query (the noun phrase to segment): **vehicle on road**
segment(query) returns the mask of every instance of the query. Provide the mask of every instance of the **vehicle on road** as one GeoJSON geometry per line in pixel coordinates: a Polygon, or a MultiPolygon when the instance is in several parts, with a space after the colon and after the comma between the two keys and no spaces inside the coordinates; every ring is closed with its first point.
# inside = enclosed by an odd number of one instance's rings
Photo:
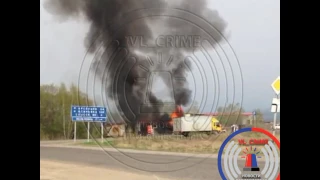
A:
{"type": "Polygon", "coordinates": [[[274,128],[272,125],[272,129],[275,130],[280,130],[280,124],[276,124],[274,128]]]}
{"type": "Polygon", "coordinates": [[[205,132],[208,134],[218,134],[226,132],[226,131],[222,126],[221,124],[215,117],[206,115],[202,115],[194,114],[196,115],[191,114],[187,114],[181,117],[173,118],[173,133],[176,134],[181,134],[187,137],[190,133],[195,132],[205,132]]]}

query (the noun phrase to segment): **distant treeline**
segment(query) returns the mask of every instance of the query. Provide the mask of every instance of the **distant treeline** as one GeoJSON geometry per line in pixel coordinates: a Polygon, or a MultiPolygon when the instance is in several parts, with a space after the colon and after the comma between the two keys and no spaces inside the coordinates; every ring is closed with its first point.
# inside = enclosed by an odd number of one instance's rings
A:
{"type": "MultiPolygon", "coordinates": [[[[81,105],[86,106],[93,105],[93,102],[88,98],[86,94],[82,92],[75,85],[71,85],[68,89],[65,84],[58,85],[40,85],[40,139],[69,139],[73,138],[74,123],[72,122],[70,114],[71,106],[74,105],[81,105]]],[[[240,123],[244,117],[240,114],[245,111],[237,104],[231,104],[226,107],[222,107],[218,108],[219,115],[218,118],[223,125],[224,126],[229,126],[240,123]]],[[[77,123],[77,138],[86,138],[87,134],[86,123],[77,123]]],[[[95,137],[100,137],[100,124],[91,123],[91,135],[95,137]]],[[[256,118],[259,123],[263,123],[263,116],[260,110],[256,109],[257,114],[256,118]]],[[[114,119],[121,118],[115,116],[114,119]]]]}
{"type": "MultiPolygon", "coordinates": [[[[247,118],[241,114],[245,112],[245,111],[240,105],[239,103],[236,104],[230,104],[225,107],[220,107],[217,109],[218,113],[219,114],[217,118],[224,126],[230,126],[234,124],[241,124],[246,123],[242,120],[247,118]]],[[[255,125],[260,126],[263,124],[264,118],[262,113],[260,109],[256,109],[254,110],[256,113],[255,119],[257,123],[257,125],[254,121],[255,125]]]]}
{"type": "MultiPolygon", "coordinates": [[[[40,139],[68,139],[73,138],[73,134],[74,124],[71,120],[70,111],[72,105],[93,105],[92,101],[88,99],[86,95],[82,92],[80,92],[76,85],[71,85],[68,89],[65,84],[58,85],[40,85],[40,139]]],[[[82,123],[77,123],[77,138],[86,138],[87,135],[86,124],[82,123]]],[[[94,126],[91,126],[90,130],[94,133],[98,133],[94,126]]]]}

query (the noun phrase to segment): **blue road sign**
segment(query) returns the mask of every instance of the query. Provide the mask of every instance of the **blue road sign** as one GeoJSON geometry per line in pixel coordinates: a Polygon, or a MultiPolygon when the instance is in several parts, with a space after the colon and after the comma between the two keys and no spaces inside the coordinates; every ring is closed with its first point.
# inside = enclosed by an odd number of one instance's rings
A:
{"type": "Polygon", "coordinates": [[[252,111],[254,112],[251,114],[256,115],[256,111],[252,111]]]}
{"type": "Polygon", "coordinates": [[[96,122],[106,122],[107,116],[107,111],[105,107],[89,106],[72,106],[71,109],[71,113],[72,121],[79,121],[96,122]]]}

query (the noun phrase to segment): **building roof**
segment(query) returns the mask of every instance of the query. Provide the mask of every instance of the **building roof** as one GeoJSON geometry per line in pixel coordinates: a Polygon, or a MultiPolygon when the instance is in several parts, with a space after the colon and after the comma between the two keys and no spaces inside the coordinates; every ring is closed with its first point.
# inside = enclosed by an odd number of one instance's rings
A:
{"type": "MultiPolygon", "coordinates": [[[[209,116],[215,116],[222,115],[222,114],[218,112],[213,112],[215,113],[202,113],[209,116]]],[[[245,112],[240,115],[244,116],[250,116],[253,114],[250,112],[245,112]]],[[[225,115],[230,115],[230,113],[225,113],[225,115]]],[[[237,115],[236,113],[235,115],[237,115]]]]}

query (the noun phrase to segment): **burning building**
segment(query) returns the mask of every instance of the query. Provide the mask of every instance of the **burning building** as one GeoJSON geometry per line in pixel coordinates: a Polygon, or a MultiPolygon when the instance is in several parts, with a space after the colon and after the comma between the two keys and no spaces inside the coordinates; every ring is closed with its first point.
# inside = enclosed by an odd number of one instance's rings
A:
{"type": "MultiPolygon", "coordinates": [[[[47,0],[44,7],[52,14],[65,18],[84,18],[90,23],[90,28],[85,39],[85,43],[88,53],[94,54],[99,51],[101,55],[93,60],[93,72],[99,77],[106,93],[109,101],[113,101],[129,128],[135,131],[138,122],[156,122],[163,121],[172,126],[172,117],[180,116],[182,111],[181,106],[185,106],[189,104],[192,93],[186,81],[182,81],[176,80],[170,81],[166,79],[164,73],[160,75],[166,86],[174,89],[174,106],[178,106],[179,111],[172,112],[173,111],[162,111],[165,105],[159,96],[148,90],[147,83],[141,81],[152,71],[167,72],[172,76],[181,78],[186,77],[186,71],[192,67],[185,58],[192,55],[196,49],[191,45],[191,41],[186,43],[186,39],[180,38],[179,46],[174,46],[176,37],[197,37],[192,40],[200,43],[200,38],[204,38],[207,32],[201,28],[201,22],[204,23],[210,22],[214,27],[210,32],[215,32],[214,43],[219,42],[222,38],[221,33],[225,30],[226,24],[216,11],[207,8],[206,0],[177,0],[173,1],[165,0],[47,0]],[[199,24],[195,25],[190,21],[196,21],[195,17],[207,19],[196,22],[199,24]],[[139,105],[147,102],[142,112],[139,105]],[[153,60],[160,56],[159,61],[153,60]],[[157,63],[157,62],[165,61],[165,63],[157,63]],[[161,44],[163,46],[153,46],[161,44]],[[149,46],[148,43],[154,43],[149,46]]],[[[112,121],[117,121],[117,119],[109,119],[112,121]]]]}

